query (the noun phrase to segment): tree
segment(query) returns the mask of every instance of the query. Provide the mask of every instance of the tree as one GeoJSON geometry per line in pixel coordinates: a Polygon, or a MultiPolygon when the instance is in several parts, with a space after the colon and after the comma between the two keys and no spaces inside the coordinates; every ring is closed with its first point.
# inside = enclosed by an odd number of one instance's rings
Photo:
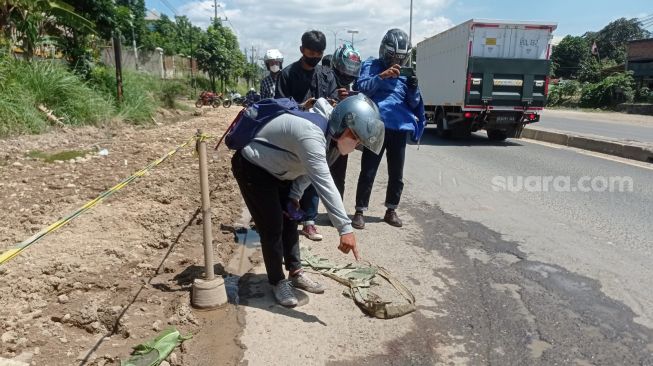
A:
{"type": "Polygon", "coordinates": [[[69,64],[72,69],[80,75],[87,76],[90,72],[94,59],[98,57],[98,48],[95,44],[99,42],[103,43],[112,38],[113,32],[117,25],[117,10],[113,0],[87,0],[83,1],[77,1],[74,6],[75,12],[95,23],[95,34],[89,33],[86,29],[73,26],[69,26],[65,35],[61,40],[61,44],[64,52],[69,58],[69,64]]]}
{"type": "Polygon", "coordinates": [[[139,45],[141,44],[147,30],[145,24],[146,9],[144,0],[116,0],[116,18],[118,29],[119,29],[127,44],[132,44],[134,37],[139,45]]]}
{"type": "Polygon", "coordinates": [[[219,22],[216,22],[207,29],[206,36],[199,43],[198,48],[195,53],[199,68],[208,73],[214,92],[217,88],[215,82],[219,80],[221,83],[221,88],[223,91],[229,79],[239,75],[245,63],[245,57],[240,50],[236,37],[230,29],[222,26],[219,22]]]}
{"type": "Polygon", "coordinates": [[[4,0],[0,5],[0,28],[10,40],[15,31],[16,40],[21,46],[25,60],[31,60],[37,45],[49,36],[56,37],[61,35],[61,25],[82,28],[89,33],[95,32],[93,23],[75,12],[71,5],[61,0],[4,0]]]}
{"type": "Polygon", "coordinates": [[[590,45],[595,41],[598,48],[599,54],[602,59],[608,59],[613,60],[619,64],[625,62],[626,45],[628,41],[642,39],[650,37],[651,33],[647,31],[637,19],[632,19],[620,18],[610,23],[598,32],[594,33],[590,32],[586,33],[584,37],[588,40],[590,45]]]}
{"type": "Polygon", "coordinates": [[[579,71],[581,64],[590,57],[590,45],[586,38],[568,35],[561,40],[559,44],[554,47],[552,52],[551,59],[554,64],[556,77],[575,78],[579,71]]]}
{"type": "Polygon", "coordinates": [[[163,48],[165,55],[173,55],[180,54],[189,55],[194,54],[199,45],[206,36],[202,29],[193,25],[186,16],[177,16],[173,22],[167,15],[162,15],[160,19],[153,21],[146,25],[149,30],[145,35],[141,44],[145,49],[152,50],[158,47],[163,48]]]}

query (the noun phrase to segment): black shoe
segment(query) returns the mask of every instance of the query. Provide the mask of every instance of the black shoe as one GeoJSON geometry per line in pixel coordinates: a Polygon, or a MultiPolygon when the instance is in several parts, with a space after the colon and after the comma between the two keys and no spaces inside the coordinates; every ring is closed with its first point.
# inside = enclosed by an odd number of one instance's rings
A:
{"type": "Polygon", "coordinates": [[[394,209],[388,209],[385,214],[384,219],[385,222],[392,226],[397,227],[402,227],[403,225],[396,212],[394,209]]]}
{"type": "Polygon", "coordinates": [[[359,211],[356,211],[354,216],[352,220],[352,226],[357,229],[361,230],[365,228],[365,223],[364,219],[363,212],[359,211]]]}

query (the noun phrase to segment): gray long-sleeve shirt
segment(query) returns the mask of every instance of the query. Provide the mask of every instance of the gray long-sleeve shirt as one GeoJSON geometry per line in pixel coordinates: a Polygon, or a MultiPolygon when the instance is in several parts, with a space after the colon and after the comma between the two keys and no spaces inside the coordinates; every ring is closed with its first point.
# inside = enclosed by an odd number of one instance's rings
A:
{"type": "Polygon", "coordinates": [[[332,223],[338,230],[340,235],[353,232],[351,221],[348,217],[341,198],[330,172],[327,157],[327,142],[323,131],[311,122],[302,118],[289,114],[283,114],[267,123],[257,134],[254,140],[244,148],[241,153],[250,162],[262,168],[280,180],[294,180],[289,198],[300,199],[304,191],[309,184],[313,184],[325,207],[332,223]]]}

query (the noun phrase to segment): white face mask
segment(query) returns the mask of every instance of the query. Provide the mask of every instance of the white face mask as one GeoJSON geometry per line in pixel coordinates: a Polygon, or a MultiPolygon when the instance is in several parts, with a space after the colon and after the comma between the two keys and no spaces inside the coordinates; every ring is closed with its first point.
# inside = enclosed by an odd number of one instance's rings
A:
{"type": "Polygon", "coordinates": [[[279,72],[280,68],[280,66],[278,65],[274,65],[270,66],[270,72],[275,73],[279,72]]]}

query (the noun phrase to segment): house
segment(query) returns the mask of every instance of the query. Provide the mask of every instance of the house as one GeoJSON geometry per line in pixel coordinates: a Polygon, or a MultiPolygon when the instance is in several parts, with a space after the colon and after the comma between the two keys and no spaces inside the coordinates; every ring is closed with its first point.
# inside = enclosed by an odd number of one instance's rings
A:
{"type": "Polygon", "coordinates": [[[639,87],[647,86],[653,90],[653,38],[648,39],[638,40],[628,42],[627,49],[626,70],[633,72],[633,76],[636,82],[639,87]]]}

